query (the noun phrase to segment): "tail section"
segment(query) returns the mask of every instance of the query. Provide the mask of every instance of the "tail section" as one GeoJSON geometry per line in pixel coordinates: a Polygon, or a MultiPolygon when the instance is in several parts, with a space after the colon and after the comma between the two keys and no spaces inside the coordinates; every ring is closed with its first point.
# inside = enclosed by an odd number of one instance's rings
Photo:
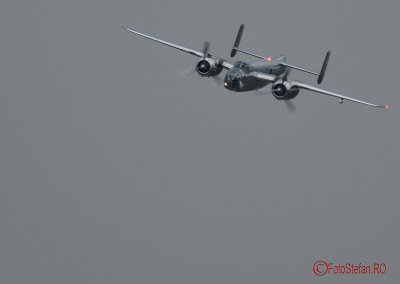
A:
{"type": "Polygon", "coordinates": [[[321,69],[320,73],[318,77],[318,84],[320,84],[323,80],[327,66],[327,65],[329,61],[330,53],[330,51],[328,51],[325,57],[324,62],[321,69]]]}
{"type": "MultiPolygon", "coordinates": [[[[328,51],[325,57],[320,73],[318,73],[299,67],[286,63],[286,58],[283,54],[274,59],[280,64],[278,65],[284,66],[288,68],[294,69],[311,74],[318,76],[318,80],[317,81],[319,85],[322,81],[323,81],[330,55],[330,51],[328,51]]],[[[239,52],[264,60],[271,61],[271,57],[266,57],[247,51],[238,48],[243,34],[244,28],[244,24],[241,24],[239,29],[230,55],[233,57],[239,52]]]]}
{"type": "Polygon", "coordinates": [[[244,24],[241,24],[240,28],[239,28],[237,36],[232,49],[231,52],[231,57],[234,57],[236,54],[240,43],[244,28],[244,24]]]}

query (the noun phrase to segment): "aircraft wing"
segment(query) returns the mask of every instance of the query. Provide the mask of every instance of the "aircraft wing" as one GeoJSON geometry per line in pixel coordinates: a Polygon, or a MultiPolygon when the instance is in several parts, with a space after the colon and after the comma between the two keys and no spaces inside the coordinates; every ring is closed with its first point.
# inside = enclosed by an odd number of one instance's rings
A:
{"type": "MultiPolygon", "coordinates": [[[[160,39],[155,37],[138,32],[131,29],[127,27],[122,25],[121,27],[127,31],[152,40],[160,43],[174,48],[180,50],[198,57],[202,57],[204,56],[203,52],[185,47],[177,44],[160,39]]],[[[218,59],[218,63],[222,65],[225,69],[231,69],[233,66],[233,64],[223,59],[219,58],[218,59]]]]}
{"type": "Polygon", "coordinates": [[[331,96],[338,98],[339,98],[340,102],[343,100],[347,100],[363,104],[374,107],[387,108],[388,108],[388,106],[380,105],[378,105],[364,101],[349,97],[336,93],[330,91],[324,90],[320,88],[312,86],[302,82],[296,81],[291,81],[292,84],[302,89],[304,89],[331,96]]]}
{"type": "MultiPolygon", "coordinates": [[[[388,106],[386,105],[378,105],[364,101],[349,97],[336,93],[312,86],[302,82],[290,80],[290,81],[294,87],[298,87],[299,88],[308,90],[326,95],[332,96],[338,98],[339,98],[340,102],[344,100],[347,100],[363,104],[374,107],[386,108],[387,110],[388,106]]],[[[249,75],[258,79],[271,83],[275,82],[280,77],[272,75],[259,72],[251,72],[249,75]]]]}

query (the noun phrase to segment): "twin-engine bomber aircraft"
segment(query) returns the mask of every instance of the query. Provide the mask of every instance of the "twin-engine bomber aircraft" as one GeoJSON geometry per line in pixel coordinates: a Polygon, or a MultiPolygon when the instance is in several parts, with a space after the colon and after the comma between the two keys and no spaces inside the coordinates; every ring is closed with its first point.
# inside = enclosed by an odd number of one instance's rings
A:
{"type": "Polygon", "coordinates": [[[346,96],[309,85],[303,82],[288,79],[291,69],[295,69],[318,76],[317,84],[321,83],[324,77],[330,55],[330,51],[328,51],[319,74],[287,63],[284,54],[274,58],[261,56],[238,48],[241,40],[245,24],[241,24],[238,33],[231,52],[231,57],[233,57],[239,52],[258,58],[259,60],[252,62],[242,60],[232,63],[226,60],[212,55],[208,53],[209,47],[209,42],[205,42],[203,50],[199,51],[185,47],[148,35],[133,30],[124,26],[121,27],[130,32],[196,56],[200,58],[197,62],[195,69],[200,76],[211,77],[218,76],[224,68],[228,70],[224,80],[224,87],[230,91],[243,92],[260,89],[271,83],[273,96],[277,99],[287,101],[289,109],[294,107],[288,102],[299,94],[300,89],[304,89],[330,96],[338,98],[340,103],[347,100],[363,104],[374,107],[385,108],[389,106],[378,105],[346,96]]]}

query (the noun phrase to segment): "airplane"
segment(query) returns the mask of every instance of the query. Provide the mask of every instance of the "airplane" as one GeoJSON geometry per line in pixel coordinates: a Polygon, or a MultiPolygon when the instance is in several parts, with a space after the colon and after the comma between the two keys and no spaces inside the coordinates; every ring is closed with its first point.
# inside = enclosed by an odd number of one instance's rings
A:
{"type": "Polygon", "coordinates": [[[230,55],[233,58],[239,52],[259,59],[253,62],[245,60],[239,60],[233,63],[222,58],[211,55],[209,51],[210,42],[206,41],[202,51],[192,49],[170,42],[139,32],[125,26],[120,26],[125,30],[135,34],[152,40],[198,57],[195,69],[200,76],[205,77],[213,77],[218,76],[225,68],[227,72],[224,79],[224,87],[230,91],[237,92],[244,92],[258,90],[270,84],[273,96],[278,100],[282,100],[288,103],[289,110],[293,110],[294,106],[290,105],[290,100],[294,99],[299,93],[301,88],[307,90],[337,98],[339,103],[343,103],[344,99],[373,107],[388,109],[388,105],[379,105],[360,100],[316,87],[300,81],[290,80],[288,77],[292,68],[297,70],[318,76],[317,84],[319,84],[323,81],[330,55],[330,51],[327,52],[321,69],[319,73],[314,72],[286,63],[286,58],[283,54],[273,58],[261,56],[238,48],[243,34],[244,24],[241,24],[239,29],[230,55]]]}

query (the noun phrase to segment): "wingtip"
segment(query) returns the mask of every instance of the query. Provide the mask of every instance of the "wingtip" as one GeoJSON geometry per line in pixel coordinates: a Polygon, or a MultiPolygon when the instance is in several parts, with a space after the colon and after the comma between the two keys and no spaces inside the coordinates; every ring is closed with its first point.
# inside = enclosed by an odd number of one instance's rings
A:
{"type": "Polygon", "coordinates": [[[375,105],[375,107],[386,109],[386,110],[390,108],[389,107],[388,105],[375,105]]]}
{"type": "Polygon", "coordinates": [[[123,25],[121,25],[121,29],[122,28],[127,31],[129,31],[129,28],[123,25]]]}

